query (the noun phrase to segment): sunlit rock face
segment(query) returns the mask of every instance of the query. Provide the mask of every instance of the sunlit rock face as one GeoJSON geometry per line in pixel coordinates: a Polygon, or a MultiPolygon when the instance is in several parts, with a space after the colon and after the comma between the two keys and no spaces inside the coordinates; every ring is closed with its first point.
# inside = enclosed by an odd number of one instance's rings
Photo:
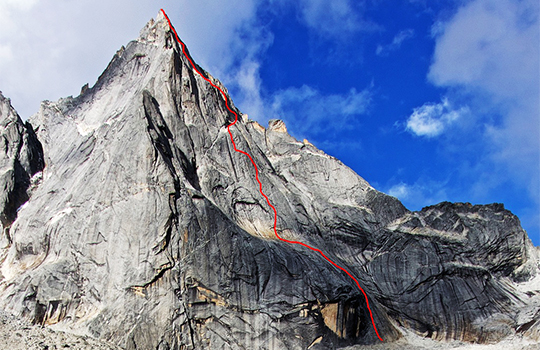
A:
{"type": "MultiPolygon", "coordinates": [[[[0,148],[3,228],[0,303],[10,313],[35,323],[95,337],[128,349],[336,349],[359,344],[378,344],[363,294],[351,278],[313,251],[278,240],[273,231],[274,214],[261,195],[251,160],[234,150],[226,128],[235,118],[227,109],[222,95],[194,70],[161,14],[142,29],[140,37],[119,50],[93,88],[84,88],[81,95],[42,104],[40,111],[24,125],[6,99],[0,95],[0,148]]],[[[379,334],[389,345],[408,331],[441,341],[497,342],[516,333],[534,340],[539,338],[539,294],[534,279],[537,274],[537,253],[516,217],[499,204],[483,206],[443,203],[415,212],[408,211],[398,200],[377,191],[344,164],[309,144],[291,137],[282,121],[272,120],[267,129],[243,115],[228,101],[241,118],[231,129],[237,147],[249,153],[257,165],[263,189],[278,212],[277,231],[284,238],[301,241],[319,249],[357,278],[367,295],[379,334]]],[[[196,68],[226,92],[223,85],[200,67],[196,68]]]]}

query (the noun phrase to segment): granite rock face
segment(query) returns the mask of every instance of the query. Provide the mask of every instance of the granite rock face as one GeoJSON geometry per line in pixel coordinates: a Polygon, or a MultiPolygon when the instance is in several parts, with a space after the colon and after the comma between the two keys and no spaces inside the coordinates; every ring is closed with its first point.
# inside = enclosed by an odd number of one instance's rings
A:
{"type": "Polygon", "coordinates": [[[17,211],[28,199],[33,186],[39,179],[39,173],[43,168],[43,153],[41,144],[37,139],[32,127],[28,122],[24,124],[11,105],[10,101],[3,96],[0,91],[0,167],[1,171],[0,182],[2,189],[0,196],[0,223],[2,230],[2,247],[11,243],[10,227],[17,217],[17,211]]]}
{"type": "MultiPolygon", "coordinates": [[[[2,222],[5,242],[2,252],[0,303],[6,311],[35,323],[96,337],[127,349],[331,349],[377,342],[363,295],[351,279],[313,251],[277,240],[273,232],[273,213],[260,194],[254,167],[246,156],[234,151],[226,129],[235,117],[227,110],[222,95],[195,72],[175,40],[163,15],[145,25],[139,38],[118,51],[95,85],[83,89],[78,97],[43,103],[39,112],[24,125],[3,97],[0,101],[0,121],[5,142],[2,154],[2,222]]],[[[263,189],[278,212],[277,229],[283,238],[301,241],[319,249],[357,278],[368,296],[377,329],[386,342],[398,341],[405,330],[441,341],[495,342],[517,333],[539,341],[540,308],[533,280],[538,274],[538,255],[516,217],[500,204],[483,206],[443,203],[415,212],[408,211],[399,201],[376,190],[345,165],[306,142],[300,142],[288,134],[284,123],[273,119],[267,129],[243,115],[228,101],[241,118],[231,130],[238,148],[250,153],[257,165],[263,189]]],[[[216,78],[197,67],[210,81],[226,90],[216,78]]]]}

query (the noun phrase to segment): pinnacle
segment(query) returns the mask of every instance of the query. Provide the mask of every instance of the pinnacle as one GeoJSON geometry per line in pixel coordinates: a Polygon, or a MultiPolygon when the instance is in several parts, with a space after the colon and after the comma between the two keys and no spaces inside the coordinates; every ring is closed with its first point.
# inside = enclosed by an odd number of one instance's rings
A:
{"type": "Polygon", "coordinates": [[[155,19],[151,19],[140,32],[138,41],[145,42],[157,42],[161,38],[167,34],[170,30],[168,23],[165,17],[161,11],[159,11],[155,19]]]}
{"type": "Polygon", "coordinates": [[[1,91],[0,92],[0,120],[14,121],[19,119],[19,117],[17,113],[11,104],[11,100],[10,99],[5,97],[1,91]]]}

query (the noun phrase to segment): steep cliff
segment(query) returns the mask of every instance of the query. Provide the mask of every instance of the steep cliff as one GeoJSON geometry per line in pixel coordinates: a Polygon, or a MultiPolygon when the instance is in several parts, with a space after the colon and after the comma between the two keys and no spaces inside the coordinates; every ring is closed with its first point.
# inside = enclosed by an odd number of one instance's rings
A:
{"type": "MultiPolygon", "coordinates": [[[[2,252],[0,303],[5,310],[30,321],[103,339],[128,349],[333,349],[355,344],[378,344],[363,295],[352,279],[313,251],[277,240],[273,232],[273,213],[261,195],[251,160],[234,150],[226,128],[234,119],[220,93],[196,72],[175,39],[162,13],[142,30],[139,38],[118,51],[96,84],[75,98],[43,103],[39,112],[24,125],[4,98],[0,99],[0,115],[5,143],[1,159],[5,171],[0,183],[5,188],[1,205],[5,242],[2,252]]],[[[522,286],[538,274],[538,255],[516,217],[499,204],[483,206],[443,203],[415,212],[408,211],[398,200],[377,191],[340,161],[289,135],[283,122],[273,120],[266,129],[240,113],[229,98],[229,105],[242,117],[231,129],[237,147],[251,154],[258,168],[261,185],[278,212],[277,229],[282,237],[303,242],[317,248],[356,277],[367,294],[378,331],[388,344],[401,338],[405,329],[432,339],[495,342],[519,332],[538,340],[538,305],[522,286]]],[[[226,92],[223,85],[198,66],[203,75],[226,92]]]]}
{"type": "Polygon", "coordinates": [[[17,216],[17,209],[28,200],[28,192],[32,183],[35,183],[36,179],[31,178],[43,169],[43,157],[41,144],[37,139],[32,126],[28,123],[24,124],[18,115],[11,105],[9,99],[6,99],[0,91],[0,165],[1,169],[0,182],[3,185],[0,200],[0,209],[1,207],[0,220],[4,239],[11,240],[9,230],[13,222],[17,216]]]}

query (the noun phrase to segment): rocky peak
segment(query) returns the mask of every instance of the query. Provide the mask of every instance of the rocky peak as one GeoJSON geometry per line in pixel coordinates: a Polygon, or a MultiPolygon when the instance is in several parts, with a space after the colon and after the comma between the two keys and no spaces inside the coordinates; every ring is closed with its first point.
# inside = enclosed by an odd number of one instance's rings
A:
{"type": "Polygon", "coordinates": [[[161,11],[156,15],[155,21],[153,18],[141,29],[138,40],[136,40],[140,42],[153,43],[160,45],[168,41],[172,44],[170,36],[170,28],[168,23],[163,13],[161,11]]]}
{"type": "MultiPolygon", "coordinates": [[[[6,190],[0,206],[10,232],[1,253],[0,303],[3,309],[31,322],[110,341],[126,349],[204,349],[227,348],[274,349],[335,349],[357,344],[377,343],[363,294],[352,279],[313,251],[277,240],[273,233],[274,215],[261,194],[250,159],[233,149],[227,129],[234,116],[227,110],[222,95],[194,70],[161,14],[144,27],[139,38],[117,52],[97,83],[76,97],[43,103],[30,125],[22,123],[5,98],[0,96],[0,119],[6,147],[0,159],[7,173],[0,180],[6,190]],[[42,179],[32,186],[32,176],[42,170],[42,179]]],[[[319,249],[358,279],[369,300],[377,329],[388,345],[411,332],[431,339],[494,342],[527,328],[526,337],[537,338],[539,307],[531,288],[517,285],[537,275],[537,255],[516,217],[498,206],[473,206],[445,203],[410,213],[398,200],[379,192],[340,161],[289,135],[283,122],[272,120],[267,129],[243,116],[231,129],[236,146],[253,157],[263,189],[278,212],[276,227],[281,237],[301,241],[319,249]]],[[[221,88],[221,83],[197,66],[197,70],[221,88]]]]}

